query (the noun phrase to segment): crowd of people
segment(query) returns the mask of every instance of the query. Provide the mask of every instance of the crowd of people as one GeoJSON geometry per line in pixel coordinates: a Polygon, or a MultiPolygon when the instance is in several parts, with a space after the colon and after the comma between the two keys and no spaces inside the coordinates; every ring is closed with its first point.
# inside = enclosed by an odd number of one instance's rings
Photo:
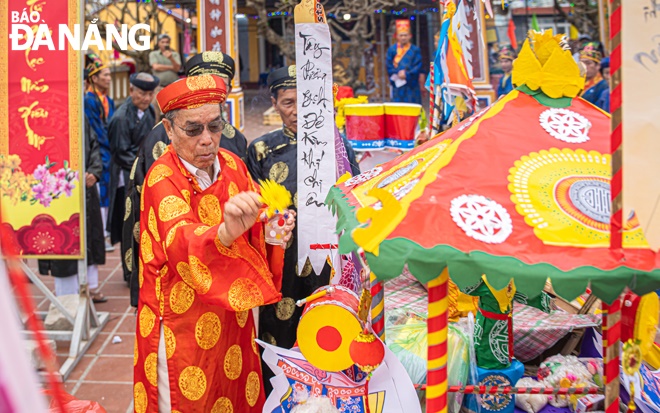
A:
{"type": "MultiPolygon", "coordinates": [[[[111,70],[97,55],[87,54],[85,70],[85,182],[87,189],[86,214],[88,281],[94,303],[107,300],[98,289],[98,265],[105,264],[105,253],[120,244],[124,279],[131,288],[131,303],[137,310],[135,369],[135,411],[211,411],[248,411],[262,404],[270,389],[270,369],[262,366],[254,338],[285,348],[293,347],[302,309],[294,304],[329,282],[333,269],[327,263],[317,275],[309,262],[299,269],[295,222],[297,203],[297,83],[295,67],[285,67],[272,71],[266,79],[272,105],[283,121],[283,127],[249,142],[241,132],[225,120],[225,102],[235,74],[235,59],[221,52],[201,52],[182,63],[180,55],[170,49],[170,37],[162,34],[149,58],[152,71],[131,74],[129,97],[118,108],[110,97],[111,70]],[[255,183],[269,179],[281,184],[292,194],[293,208],[285,213],[285,237],[281,247],[264,243],[265,220],[260,215],[261,205],[255,183]],[[177,74],[183,66],[183,79],[177,74]]],[[[387,51],[386,62],[394,102],[422,103],[420,84],[426,79],[420,49],[412,43],[409,20],[397,22],[396,41],[387,51]]],[[[584,44],[577,56],[585,70],[586,86],[581,97],[604,110],[609,111],[608,60],[596,43],[584,44]]],[[[56,276],[55,291],[58,296],[78,293],[77,261],[39,261],[40,273],[56,276]]],[[[505,46],[499,51],[498,60],[503,73],[496,95],[505,95],[514,88],[511,74],[517,51],[505,46]]],[[[353,150],[343,139],[354,176],[359,173],[353,150]]]]}

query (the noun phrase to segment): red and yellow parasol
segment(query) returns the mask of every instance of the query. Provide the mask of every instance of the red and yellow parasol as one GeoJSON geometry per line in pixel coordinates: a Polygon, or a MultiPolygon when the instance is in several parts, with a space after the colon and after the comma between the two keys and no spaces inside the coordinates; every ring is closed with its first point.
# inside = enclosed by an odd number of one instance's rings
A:
{"type": "Polygon", "coordinates": [[[513,83],[519,87],[486,109],[416,149],[356,177],[342,179],[331,189],[327,202],[339,216],[340,253],[364,249],[370,269],[381,281],[400,275],[405,264],[421,283],[429,283],[429,332],[439,332],[435,347],[429,342],[429,411],[445,411],[446,378],[431,380],[431,370],[442,371],[446,359],[441,336],[446,327],[446,271],[458,286],[464,288],[478,283],[484,273],[493,288],[502,289],[513,279],[518,291],[530,297],[538,296],[550,277],[555,292],[570,301],[590,287],[593,293],[607,303],[615,301],[626,287],[640,295],[653,291],[660,285],[660,266],[656,254],[651,251],[634,216],[624,223],[621,236],[623,248],[610,249],[611,184],[610,116],[577,96],[584,86],[584,78],[561,38],[550,33],[535,34],[527,41],[514,65],[513,83]]]}

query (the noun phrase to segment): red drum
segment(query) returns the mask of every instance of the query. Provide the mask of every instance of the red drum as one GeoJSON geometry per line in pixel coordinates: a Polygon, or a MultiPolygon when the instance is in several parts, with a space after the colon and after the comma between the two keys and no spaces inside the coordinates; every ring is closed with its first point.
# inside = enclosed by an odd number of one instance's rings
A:
{"type": "Polygon", "coordinates": [[[350,289],[337,285],[320,287],[315,293],[334,287],[333,292],[307,303],[300,320],[297,331],[297,342],[301,352],[312,365],[324,371],[335,372],[347,369],[354,364],[349,352],[350,343],[361,333],[361,325],[357,317],[359,302],[359,297],[350,289]]]}
{"type": "Polygon", "coordinates": [[[409,150],[414,148],[415,140],[415,134],[422,108],[420,104],[400,103],[385,103],[385,146],[391,148],[405,150],[409,150]]]}
{"type": "Polygon", "coordinates": [[[346,121],[346,138],[351,144],[354,150],[361,151],[369,151],[383,149],[385,146],[385,110],[383,104],[354,104],[352,105],[345,105],[344,110],[346,121]]]}

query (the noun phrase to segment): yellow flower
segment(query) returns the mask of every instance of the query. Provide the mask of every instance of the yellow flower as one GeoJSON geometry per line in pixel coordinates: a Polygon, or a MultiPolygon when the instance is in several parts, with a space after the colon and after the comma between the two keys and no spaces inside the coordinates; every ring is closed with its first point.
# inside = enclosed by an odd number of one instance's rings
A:
{"type": "Polygon", "coordinates": [[[271,180],[260,181],[261,189],[261,200],[267,207],[267,214],[270,219],[277,211],[282,212],[286,211],[292,203],[292,198],[290,192],[283,186],[271,180]]]}

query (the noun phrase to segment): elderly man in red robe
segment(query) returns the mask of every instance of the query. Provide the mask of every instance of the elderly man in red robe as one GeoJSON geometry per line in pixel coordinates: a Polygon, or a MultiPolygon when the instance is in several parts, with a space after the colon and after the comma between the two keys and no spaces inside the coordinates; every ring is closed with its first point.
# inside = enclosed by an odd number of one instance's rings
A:
{"type": "MultiPolygon", "coordinates": [[[[172,143],[147,173],[141,201],[139,276],[140,291],[134,361],[134,412],[261,412],[264,400],[259,354],[255,341],[255,327],[251,309],[279,301],[284,250],[279,246],[266,245],[260,198],[243,161],[232,153],[219,148],[224,122],[219,104],[226,99],[225,83],[219,76],[203,75],[179,80],[166,87],[158,94],[157,99],[165,118],[163,122],[172,143]]],[[[285,226],[285,242],[294,226],[294,213],[288,215],[285,226]]]]}

